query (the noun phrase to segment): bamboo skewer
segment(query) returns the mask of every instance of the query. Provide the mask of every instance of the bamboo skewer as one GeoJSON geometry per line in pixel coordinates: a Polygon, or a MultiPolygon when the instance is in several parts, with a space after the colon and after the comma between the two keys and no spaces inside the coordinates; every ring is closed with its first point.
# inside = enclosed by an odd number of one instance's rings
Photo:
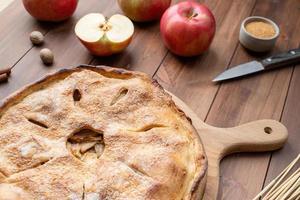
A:
{"type": "Polygon", "coordinates": [[[281,173],[262,190],[253,200],[258,200],[262,197],[262,200],[300,200],[300,168],[299,168],[291,175],[287,178],[288,175],[300,159],[300,154],[281,172],[281,173]]]}
{"type": "Polygon", "coordinates": [[[300,173],[298,173],[297,178],[293,180],[295,181],[291,183],[293,183],[290,188],[287,188],[286,192],[281,194],[280,198],[285,199],[287,199],[290,195],[291,197],[291,195],[294,191],[296,189],[299,187],[300,179],[300,173]]]}
{"type": "Polygon", "coordinates": [[[281,184],[284,179],[293,168],[297,162],[298,162],[300,158],[300,154],[299,154],[296,159],[292,162],[290,166],[286,171],[283,176],[283,178],[282,176],[278,182],[276,182],[276,184],[271,188],[272,189],[268,192],[271,193],[275,190],[276,190],[277,187],[281,184]]]}
{"type": "Polygon", "coordinates": [[[294,184],[296,179],[297,180],[300,175],[300,168],[290,176],[281,186],[277,188],[272,192],[267,193],[266,198],[267,199],[268,199],[272,200],[280,197],[280,194],[284,193],[288,189],[292,186],[293,182],[294,184]]]}
{"type": "Polygon", "coordinates": [[[286,199],[292,197],[290,196],[294,194],[293,193],[297,190],[296,189],[300,187],[300,179],[298,176],[298,179],[295,183],[286,193],[286,195],[285,193],[282,197],[282,199],[286,199]]]}
{"type": "Polygon", "coordinates": [[[253,200],[257,200],[261,197],[269,190],[270,190],[269,193],[273,191],[286,176],[291,170],[294,166],[300,159],[300,154],[299,154],[296,159],[289,164],[279,175],[264,188],[253,200]]]}
{"type": "Polygon", "coordinates": [[[292,193],[292,197],[291,195],[290,200],[296,200],[296,198],[300,196],[300,187],[298,187],[298,188],[294,193],[293,195],[292,193]]]}
{"type": "Polygon", "coordinates": [[[287,192],[295,183],[300,176],[300,168],[295,172],[297,173],[292,173],[294,174],[290,176],[289,179],[286,180],[283,185],[276,189],[272,194],[268,195],[267,193],[266,198],[266,199],[273,200],[279,199],[283,199],[282,196],[287,193],[287,192]]]}

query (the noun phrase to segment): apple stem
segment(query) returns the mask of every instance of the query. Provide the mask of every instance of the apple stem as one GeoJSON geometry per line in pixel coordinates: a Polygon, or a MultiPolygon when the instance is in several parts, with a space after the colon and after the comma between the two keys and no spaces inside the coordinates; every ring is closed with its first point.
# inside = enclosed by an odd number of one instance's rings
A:
{"type": "Polygon", "coordinates": [[[198,16],[198,13],[194,12],[188,17],[189,20],[193,18],[198,16]]]}

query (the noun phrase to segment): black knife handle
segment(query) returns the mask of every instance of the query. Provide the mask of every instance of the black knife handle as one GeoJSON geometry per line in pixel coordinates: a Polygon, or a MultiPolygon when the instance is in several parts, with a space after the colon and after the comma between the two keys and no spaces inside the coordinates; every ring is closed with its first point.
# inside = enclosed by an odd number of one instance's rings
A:
{"type": "Polygon", "coordinates": [[[272,69],[280,67],[282,67],[298,63],[299,62],[300,64],[300,48],[296,49],[290,50],[287,52],[283,53],[269,57],[261,61],[265,69],[272,69]]]}

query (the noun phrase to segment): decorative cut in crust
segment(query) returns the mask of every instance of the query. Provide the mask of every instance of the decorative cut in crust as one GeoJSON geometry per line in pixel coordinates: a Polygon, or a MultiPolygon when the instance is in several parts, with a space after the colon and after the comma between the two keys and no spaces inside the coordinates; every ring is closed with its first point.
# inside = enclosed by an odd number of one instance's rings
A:
{"type": "Polygon", "coordinates": [[[81,66],[72,69],[62,70],[48,76],[37,82],[22,89],[5,100],[0,107],[0,200],[7,199],[17,200],[45,199],[97,200],[108,199],[117,200],[121,199],[182,200],[201,199],[205,188],[207,171],[207,159],[200,139],[190,120],[175,104],[172,99],[155,80],[150,79],[146,74],[103,66],[81,66]]]}

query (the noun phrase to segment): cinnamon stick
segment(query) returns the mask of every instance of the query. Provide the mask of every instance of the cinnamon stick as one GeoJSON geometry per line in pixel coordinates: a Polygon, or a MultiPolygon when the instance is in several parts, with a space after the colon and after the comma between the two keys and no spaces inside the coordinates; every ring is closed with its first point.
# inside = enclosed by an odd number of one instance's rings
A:
{"type": "Polygon", "coordinates": [[[3,73],[5,74],[0,74],[0,83],[5,82],[7,82],[8,78],[8,77],[7,73],[3,73]]]}
{"type": "Polygon", "coordinates": [[[8,68],[0,69],[0,75],[4,74],[8,74],[6,75],[9,76],[11,72],[11,68],[9,66],[8,68]]]}

